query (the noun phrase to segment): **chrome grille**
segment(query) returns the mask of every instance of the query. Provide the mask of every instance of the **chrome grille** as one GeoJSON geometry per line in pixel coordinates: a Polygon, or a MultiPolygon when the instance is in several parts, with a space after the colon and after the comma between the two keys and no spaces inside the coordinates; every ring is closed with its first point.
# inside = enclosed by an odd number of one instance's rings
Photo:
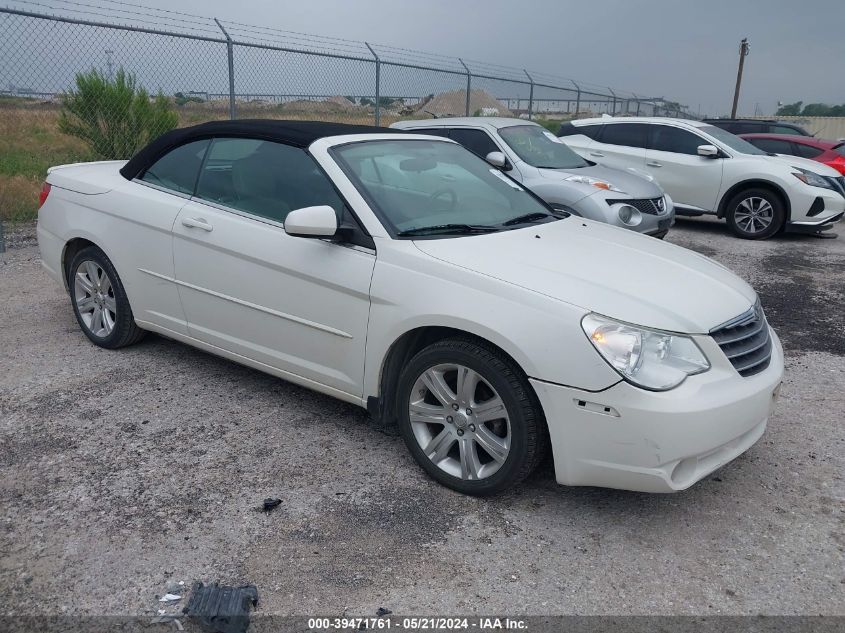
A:
{"type": "Polygon", "coordinates": [[[610,206],[618,203],[630,205],[642,213],[652,215],[663,215],[666,211],[665,202],[663,197],[649,199],[608,199],[607,202],[610,206]]]}
{"type": "Polygon", "coordinates": [[[768,325],[762,309],[759,303],[745,313],[711,331],[711,335],[739,374],[746,377],[759,373],[767,368],[771,359],[772,343],[768,325]]]}

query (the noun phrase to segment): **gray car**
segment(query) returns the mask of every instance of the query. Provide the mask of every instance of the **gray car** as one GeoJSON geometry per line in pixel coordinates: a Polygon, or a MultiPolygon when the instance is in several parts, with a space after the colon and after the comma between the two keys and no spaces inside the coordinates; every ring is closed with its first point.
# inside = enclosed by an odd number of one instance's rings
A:
{"type": "Polygon", "coordinates": [[[647,174],[601,166],[579,156],[555,136],[536,123],[513,118],[473,117],[394,122],[393,128],[447,137],[461,144],[530,189],[553,207],[584,217],[661,238],[665,236],[674,221],[674,208],[671,200],[657,183],[647,174]]]}

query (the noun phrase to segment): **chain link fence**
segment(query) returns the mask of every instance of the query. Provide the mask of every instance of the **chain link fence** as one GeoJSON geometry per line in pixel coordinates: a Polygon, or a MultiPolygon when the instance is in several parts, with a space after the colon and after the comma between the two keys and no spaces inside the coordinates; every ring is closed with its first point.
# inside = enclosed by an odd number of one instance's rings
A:
{"type": "Polygon", "coordinates": [[[265,118],[321,120],[386,126],[400,119],[451,116],[505,115],[537,120],[553,128],[560,120],[604,114],[688,117],[686,109],[676,103],[545,74],[437,54],[338,38],[330,38],[198,16],[177,11],[142,7],[118,0],[14,0],[0,12],[0,134],[7,141],[0,151],[0,219],[31,218],[39,184],[48,165],[98,158],[122,158],[151,138],[173,127],[226,118],[265,118]],[[103,135],[117,136],[97,146],[103,135]]]}

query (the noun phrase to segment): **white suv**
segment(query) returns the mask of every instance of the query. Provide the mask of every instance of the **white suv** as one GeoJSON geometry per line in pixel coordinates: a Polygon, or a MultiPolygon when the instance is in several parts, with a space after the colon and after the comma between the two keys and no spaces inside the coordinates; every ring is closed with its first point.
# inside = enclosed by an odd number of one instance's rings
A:
{"type": "Polygon", "coordinates": [[[842,217],[845,210],[845,178],[831,168],[817,162],[792,156],[770,155],[723,129],[698,121],[657,118],[605,118],[573,121],[562,125],[558,134],[571,147],[589,159],[611,167],[641,169],[651,174],[674,200],[677,215],[714,214],[726,220],[735,234],[746,239],[765,239],[780,231],[816,233],[827,229],[842,217]]]}

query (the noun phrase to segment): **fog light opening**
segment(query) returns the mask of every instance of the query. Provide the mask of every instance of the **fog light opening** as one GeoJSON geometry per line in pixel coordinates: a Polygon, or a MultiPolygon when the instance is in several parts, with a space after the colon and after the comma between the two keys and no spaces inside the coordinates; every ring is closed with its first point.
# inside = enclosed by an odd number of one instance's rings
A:
{"type": "Polygon", "coordinates": [[[617,206],[617,213],[621,222],[627,226],[636,227],[642,222],[642,215],[635,207],[625,204],[621,204],[617,206]]]}

